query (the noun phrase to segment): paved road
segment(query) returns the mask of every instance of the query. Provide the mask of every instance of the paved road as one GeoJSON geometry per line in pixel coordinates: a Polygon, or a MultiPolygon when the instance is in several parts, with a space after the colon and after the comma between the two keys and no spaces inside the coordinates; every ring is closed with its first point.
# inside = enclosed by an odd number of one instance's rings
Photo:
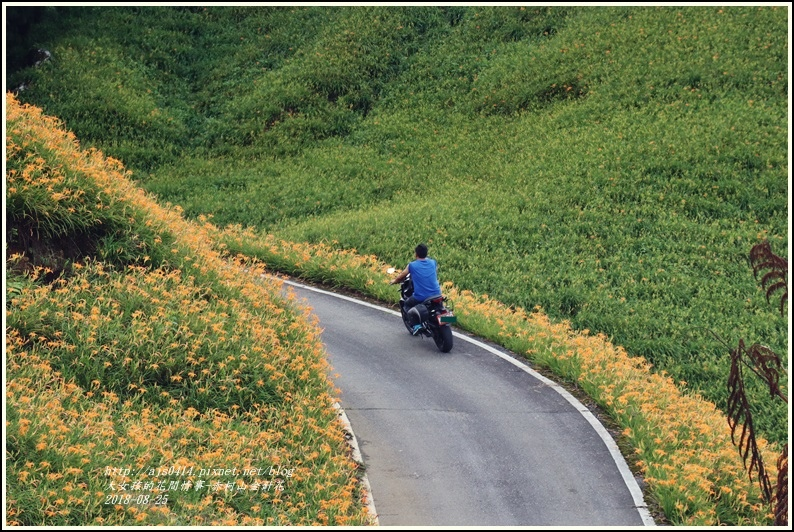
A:
{"type": "Polygon", "coordinates": [[[499,350],[456,333],[453,350],[446,354],[439,352],[431,339],[409,336],[396,312],[296,284],[292,289],[319,316],[322,338],[337,376],[334,381],[341,391],[340,400],[360,447],[380,526],[605,526],[636,527],[654,524],[642,501],[642,494],[610,436],[589,411],[567,392],[499,350]]]}

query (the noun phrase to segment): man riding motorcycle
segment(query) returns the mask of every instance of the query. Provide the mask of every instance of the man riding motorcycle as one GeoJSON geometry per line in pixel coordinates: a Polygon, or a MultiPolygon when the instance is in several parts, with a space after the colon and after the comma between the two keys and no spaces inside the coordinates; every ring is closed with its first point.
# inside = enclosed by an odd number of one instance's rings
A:
{"type": "Polygon", "coordinates": [[[415,260],[409,263],[401,273],[389,283],[396,284],[401,282],[410,274],[414,290],[413,295],[405,301],[405,309],[409,316],[413,327],[412,334],[416,336],[421,329],[421,319],[418,311],[410,312],[415,306],[431,298],[442,296],[437,274],[437,264],[435,260],[427,257],[428,249],[425,244],[418,244],[415,249],[415,260]]]}

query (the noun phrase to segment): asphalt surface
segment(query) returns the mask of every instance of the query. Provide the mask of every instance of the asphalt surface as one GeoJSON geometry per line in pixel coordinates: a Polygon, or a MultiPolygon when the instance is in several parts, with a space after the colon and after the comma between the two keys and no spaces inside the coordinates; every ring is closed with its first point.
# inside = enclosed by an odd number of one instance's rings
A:
{"type": "Polygon", "coordinates": [[[430,338],[411,337],[397,312],[301,285],[292,285],[300,301],[319,317],[323,340],[334,370],[334,382],[341,391],[340,401],[358,442],[380,526],[537,526],[640,527],[654,524],[642,499],[642,493],[608,432],[587,409],[565,390],[498,349],[456,332],[451,353],[441,353],[430,338]]]}

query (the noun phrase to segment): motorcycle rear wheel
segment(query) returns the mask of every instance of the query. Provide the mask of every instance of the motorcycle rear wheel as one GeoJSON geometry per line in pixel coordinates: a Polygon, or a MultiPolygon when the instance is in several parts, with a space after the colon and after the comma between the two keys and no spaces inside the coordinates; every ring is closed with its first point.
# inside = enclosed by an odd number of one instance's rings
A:
{"type": "Polygon", "coordinates": [[[448,325],[444,325],[434,332],[434,340],[439,350],[444,353],[450,352],[453,346],[453,336],[451,327],[448,325]]]}

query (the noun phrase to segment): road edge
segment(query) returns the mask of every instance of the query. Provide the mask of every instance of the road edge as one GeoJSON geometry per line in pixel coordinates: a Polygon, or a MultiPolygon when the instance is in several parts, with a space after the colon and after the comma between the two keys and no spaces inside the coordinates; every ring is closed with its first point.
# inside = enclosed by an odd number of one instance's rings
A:
{"type": "Polygon", "coordinates": [[[352,458],[360,467],[364,468],[364,472],[361,477],[360,481],[366,498],[366,505],[372,524],[379,527],[378,515],[375,508],[374,499],[372,495],[371,487],[366,474],[365,466],[356,437],[349,419],[338,401],[333,405],[337,409],[339,417],[349,437],[348,442],[351,448],[352,454],[352,458]]]}

